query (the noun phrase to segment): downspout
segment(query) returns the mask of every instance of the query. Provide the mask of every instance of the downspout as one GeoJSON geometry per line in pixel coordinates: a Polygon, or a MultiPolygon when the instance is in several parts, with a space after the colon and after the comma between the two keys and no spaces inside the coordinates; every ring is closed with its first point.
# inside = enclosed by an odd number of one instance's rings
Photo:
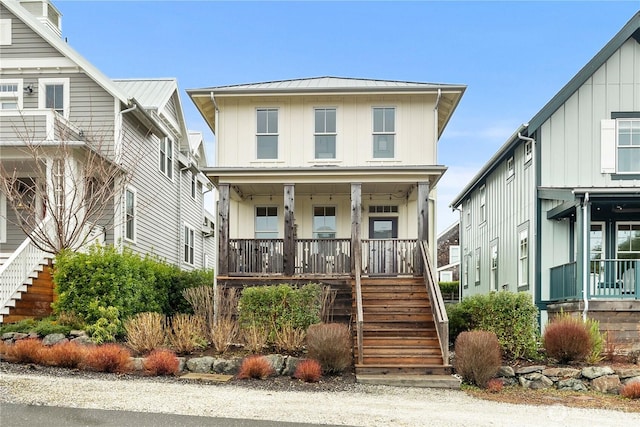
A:
{"type": "MultiPolygon", "coordinates": [[[[531,165],[533,176],[534,185],[533,202],[533,211],[531,215],[532,221],[531,219],[532,228],[530,242],[530,253],[534,255],[530,257],[534,260],[533,265],[533,276],[534,276],[532,293],[534,298],[534,304],[539,304],[541,299],[541,282],[537,283],[537,270],[536,266],[539,261],[536,256],[537,238],[537,185],[536,154],[536,142],[534,138],[525,136],[520,132],[518,132],[518,138],[524,141],[531,143],[532,156],[531,165]],[[540,297],[536,298],[539,293],[540,297]]],[[[528,123],[524,123],[523,128],[528,128],[528,123]]]]}
{"type": "MultiPolygon", "coordinates": [[[[120,163],[117,158],[121,155],[123,143],[124,136],[123,127],[123,115],[130,112],[136,111],[139,105],[135,104],[132,107],[119,111],[119,123],[120,121],[118,140],[118,146],[115,154],[116,156],[116,161],[120,163]]],[[[126,224],[126,210],[125,205],[126,201],[126,197],[123,197],[120,208],[120,224],[126,224]]],[[[119,241],[118,245],[121,250],[123,249],[122,243],[125,237],[124,234],[125,234],[124,227],[120,226],[118,227],[120,231],[118,238],[114,235],[114,244],[119,241]]]]}
{"type": "Polygon", "coordinates": [[[587,320],[588,305],[589,303],[587,291],[588,291],[588,285],[589,277],[586,273],[589,261],[588,240],[587,238],[588,234],[588,223],[587,218],[589,198],[589,192],[586,192],[583,203],[583,272],[583,300],[584,304],[583,317],[583,321],[587,320]]]}

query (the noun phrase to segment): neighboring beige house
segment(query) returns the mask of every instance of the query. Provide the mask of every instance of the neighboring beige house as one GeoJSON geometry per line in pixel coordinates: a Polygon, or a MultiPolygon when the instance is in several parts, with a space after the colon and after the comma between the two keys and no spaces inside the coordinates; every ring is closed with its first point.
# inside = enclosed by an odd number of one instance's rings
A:
{"type": "MultiPolygon", "coordinates": [[[[404,276],[425,292],[422,241],[431,243],[425,255],[432,263],[435,258],[435,226],[436,184],[447,168],[437,162],[437,144],[466,87],[455,85],[329,77],[320,77],[187,90],[190,96],[216,135],[216,166],[204,171],[218,189],[218,283],[235,284],[239,278],[256,282],[275,281],[319,281],[340,289],[345,300],[341,317],[357,319],[357,309],[351,310],[351,289],[356,297],[361,275],[371,283],[385,283],[391,288],[385,298],[393,298],[393,289],[403,292],[398,276],[404,276]]],[[[374,365],[391,372],[403,363],[402,351],[397,352],[398,358],[385,368],[384,358],[365,346],[358,368],[360,373],[368,372],[364,365],[374,365]]],[[[390,318],[404,319],[412,308],[400,309],[389,304],[390,318]]],[[[424,365],[442,364],[441,354],[438,362],[417,358],[413,362],[424,365]]],[[[365,300],[364,323],[380,314],[368,313],[365,300]]],[[[426,273],[430,280],[435,273],[435,268],[426,273]]],[[[362,291],[366,301],[368,290],[362,291]]]]}
{"type": "MultiPolygon", "coordinates": [[[[183,269],[207,267],[214,255],[212,217],[204,212],[204,194],[214,188],[200,170],[206,165],[202,134],[187,132],[176,79],[143,79],[115,81],[107,77],[73,49],[62,37],[61,14],[49,0],[0,0],[0,160],[4,171],[25,184],[24,199],[38,216],[39,223],[54,238],[62,233],[52,231],[51,209],[44,206],[45,195],[53,191],[66,192],[72,201],[78,223],[86,225],[85,235],[93,236],[89,240],[124,246],[139,254],[153,254],[183,269]],[[106,163],[119,165],[123,171],[132,172],[120,194],[104,202],[104,214],[96,218],[81,218],[91,193],[82,186],[96,178],[85,171],[89,154],[97,151],[106,163]],[[70,147],[68,156],[61,156],[57,150],[62,144],[70,147]],[[39,157],[36,161],[28,152],[31,147],[39,148],[39,157]]],[[[35,247],[18,223],[18,212],[27,205],[12,206],[0,190],[0,323],[49,313],[53,294],[52,284],[46,267],[53,255],[35,247]],[[36,284],[45,288],[38,291],[47,294],[46,300],[34,297],[36,284]]],[[[79,249],[85,243],[81,237],[72,248],[79,249]]],[[[65,209],[61,198],[57,208],[65,209]]],[[[71,218],[64,226],[73,226],[71,218]]]]}

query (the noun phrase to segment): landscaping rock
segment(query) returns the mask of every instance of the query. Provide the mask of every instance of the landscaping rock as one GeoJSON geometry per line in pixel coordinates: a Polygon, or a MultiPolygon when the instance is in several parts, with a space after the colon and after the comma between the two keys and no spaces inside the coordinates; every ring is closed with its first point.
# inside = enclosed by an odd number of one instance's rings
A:
{"type": "Polygon", "coordinates": [[[16,333],[14,332],[6,332],[8,333],[3,333],[1,337],[0,338],[1,339],[4,341],[11,340],[13,339],[16,333]]]}
{"type": "Polygon", "coordinates": [[[275,375],[281,375],[284,367],[285,357],[279,354],[271,354],[264,357],[268,360],[272,367],[275,375]]]}
{"type": "Polygon", "coordinates": [[[550,368],[542,370],[542,374],[548,377],[560,379],[561,378],[577,378],[581,375],[581,371],[577,369],[567,368],[550,368]]]}
{"type": "Polygon", "coordinates": [[[12,338],[14,342],[19,340],[28,338],[28,334],[22,333],[20,333],[16,332],[15,334],[14,332],[13,338],[12,338]]]}
{"type": "Polygon", "coordinates": [[[85,345],[91,345],[94,343],[93,342],[88,336],[84,335],[83,336],[79,336],[75,338],[71,339],[71,342],[74,342],[78,344],[85,345]]]}
{"type": "Polygon", "coordinates": [[[621,383],[619,377],[616,375],[606,375],[595,378],[591,383],[592,388],[600,392],[605,393],[614,394],[618,394],[621,383]]]}
{"type": "Polygon", "coordinates": [[[198,358],[192,358],[188,360],[187,365],[187,369],[192,372],[201,373],[207,373],[211,371],[214,360],[214,358],[209,356],[206,356],[198,358]]]}
{"type": "Polygon", "coordinates": [[[133,357],[132,359],[131,357],[132,366],[135,371],[143,371],[144,369],[144,358],[138,357],[133,357]]]}
{"type": "Polygon", "coordinates": [[[87,336],[86,332],[83,330],[71,330],[69,333],[69,335],[74,337],[87,336]]]}
{"type": "Polygon", "coordinates": [[[501,366],[496,375],[498,377],[510,378],[515,376],[515,373],[513,368],[509,366],[501,366]]]}
{"type": "Polygon", "coordinates": [[[178,367],[178,371],[181,372],[185,370],[186,358],[184,357],[177,357],[179,363],[178,367]]]}
{"type": "Polygon", "coordinates": [[[615,374],[612,368],[607,366],[603,367],[595,366],[589,366],[591,367],[586,367],[582,369],[581,374],[584,377],[588,378],[592,380],[602,376],[615,374]]]}
{"type": "Polygon", "coordinates": [[[234,375],[236,374],[241,363],[241,359],[224,359],[218,358],[213,361],[211,370],[216,373],[230,375],[234,375]]]}
{"type": "Polygon", "coordinates": [[[635,377],[640,377],[640,368],[618,368],[620,369],[615,369],[614,372],[621,379],[623,379],[635,377]]]}
{"type": "Polygon", "coordinates": [[[640,376],[638,376],[636,377],[627,378],[623,381],[622,381],[625,385],[628,384],[632,383],[636,383],[636,382],[640,383],[640,376]]]}
{"type": "Polygon", "coordinates": [[[531,373],[538,372],[542,372],[545,368],[545,366],[535,365],[533,366],[528,366],[519,368],[516,372],[516,374],[521,375],[525,375],[531,373]]]}
{"type": "Polygon", "coordinates": [[[53,333],[55,334],[50,334],[46,335],[42,341],[42,344],[46,346],[51,346],[56,344],[59,343],[68,341],[65,334],[59,333],[53,333]]]}
{"type": "Polygon", "coordinates": [[[570,379],[559,380],[557,386],[559,390],[566,390],[577,391],[581,392],[584,391],[588,391],[587,387],[581,380],[574,378],[568,378],[570,379]]]}
{"type": "Polygon", "coordinates": [[[38,333],[34,332],[30,332],[27,337],[27,339],[39,339],[40,337],[40,335],[38,333]]]}
{"type": "Polygon", "coordinates": [[[294,374],[298,363],[299,363],[301,359],[297,357],[290,356],[286,359],[284,368],[282,372],[282,375],[286,376],[293,377],[294,374]]]}
{"type": "Polygon", "coordinates": [[[548,388],[553,386],[554,382],[547,377],[539,373],[535,372],[520,377],[520,382],[523,387],[533,389],[535,390],[548,388]]]}

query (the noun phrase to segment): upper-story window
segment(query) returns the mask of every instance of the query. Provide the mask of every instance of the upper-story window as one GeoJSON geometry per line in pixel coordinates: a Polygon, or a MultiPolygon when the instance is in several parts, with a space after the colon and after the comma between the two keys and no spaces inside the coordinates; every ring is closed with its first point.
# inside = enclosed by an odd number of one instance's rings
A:
{"type": "Polygon", "coordinates": [[[137,208],[136,192],[134,188],[128,187],[125,192],[125,238],[131,241],[135,241],[136,233],[136,206],[137,208]]]}
{"type": "Polygon", "coordinates": [[[532,142],[530,141],[525,141],[524,150],[524,159],[525,163],[527,163],[532,160],[533,155],[532,150],[532,142]]]}
{"type": "Polygon", "coordinates": [[[514,158],[512,155],[507,161],[507,178],[513,177],[515,173],[514,164],[514,158]]]}
{"type": "Polygon", "coordinates": [[[460,246],[458,245],[452,245],[450,246],[449,247],[449,264],[456,264],[460,262],[460,246]]]}
{"type": "Polygon", "coordinates": [[[336,108],[315,108],[315,130],[314,134],[315,144],[315,159],[336,159],[336,108]]]}
{"type": "Polygon", "coordinates": [[[22,80],[18,79],[14,80],[8,80],[2,79],[0,82],[0,110],[13,110],[22,109],[22,80]]]}
{"type": "Polygon", "coordinates": [[[257,109],[257,129],[256,133],[257,137],[257,145],[256,154],[257,159],[278,159],[278,109],[272,108],[265,108],[263,109],[257,109]]]}
{"type": "Polygon", "coordinates": [[[196,174],[192,172],[191,177],[191,198],[196,200],[197,178],[196,174]]]}
{"type": "Polygon", "coordinates": [[[183,258],[184,262],[190,265],[194,265],[195,241],[195,237],[194,239],[195,234],[194,229],[185,224],[184,229],[184,251],[183,258]]]}
{"type": "Polygon", "coordinates": [[[39,81],[39,99],[38,97],[39,108],[44,109],[52,109],[69,119],[70,97],[69,78],[41,78],[39,81]]]}
{"type": "Polygon", "coordinates": [[[622,173],[640,173],[640,119],[617,119],[617,172],[622,173]]]}
{"type": "Polygon", "coordinates": [[[0,19],[0,45],[12,45],[12,19],[0,19]]]}
{"type": "Polygon", "coordinates": [[[391,107],[373,107],[373,158],[395,158],[395,108],[391,107]]]}
{"type": "Polygon", "coordinates": [[[484,185],[480,187],[480,223],[484,223],[486,220],[486,186],[484,185]]]}
{"type": "Polygon", "coordinates": [[[173,141],[169,138],[163,138],[160,140],[159,155],[159,167],[160,171],[168,177],[172,179],[173,175],[173,141]]]}

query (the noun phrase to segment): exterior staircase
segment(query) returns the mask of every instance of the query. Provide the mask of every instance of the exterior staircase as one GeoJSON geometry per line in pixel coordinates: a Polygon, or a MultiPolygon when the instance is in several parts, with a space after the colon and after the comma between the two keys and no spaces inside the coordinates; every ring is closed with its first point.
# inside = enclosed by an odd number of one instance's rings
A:
{"type": "Polygon", "coordinates": [[[54,300],[54,289],[51,271],[52,261],[50,258],[45,258],[34,270],[25,281],[24,284],[0,310],[0,323],[11,323],[30,318],[41,318],[50,315],[52,312],[51,304],[54,300]]]}
{"type": "MultiPolygon", "coordinates": [[[[357,382],[390,385],[447,388],[460,388],[460,381],[452,375],[452,367],[444,360],[433,317],[430,299],[423,278],[405,278],[390,277],[386,278],[363,278],[361,282],[363,315],[362,362],[355,365],[357,382]]],[[[354,342],[355,358],[359,360],[358,345],[354,342]]]]}

